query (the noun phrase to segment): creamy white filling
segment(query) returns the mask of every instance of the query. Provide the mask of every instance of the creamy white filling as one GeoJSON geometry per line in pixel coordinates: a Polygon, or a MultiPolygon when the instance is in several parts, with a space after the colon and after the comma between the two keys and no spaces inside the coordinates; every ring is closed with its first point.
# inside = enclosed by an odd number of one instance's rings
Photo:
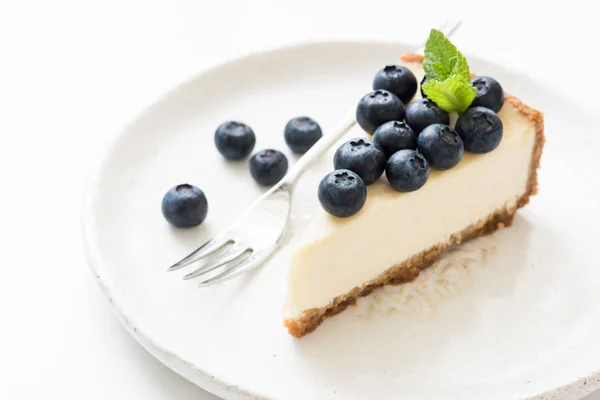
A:
{"type": "Polygon", "coordinates": [[[368,187],[368,199],[363,209],[355,216],[344,219],[319,212],[305,232],[293,254],[288,279],[288,293],[284,313],[286,318],[296,318],[305,310],[328,305],[335,298],[378,277],[383,271],[437,244],[447,242],[451,235],[487,218],[490,213],[505,207],[511,207],[526,190],[530,162],[535,141],[535,127],[528,119],[508,103],[498,113],[503,122],[504,136],[498,148],[488,154],[478,155],[467,153],[457,166],[447,171],[432,171],[429,180],[420,190],[410,193],[400,193],[393,190],[384,178],[368,187]]]}

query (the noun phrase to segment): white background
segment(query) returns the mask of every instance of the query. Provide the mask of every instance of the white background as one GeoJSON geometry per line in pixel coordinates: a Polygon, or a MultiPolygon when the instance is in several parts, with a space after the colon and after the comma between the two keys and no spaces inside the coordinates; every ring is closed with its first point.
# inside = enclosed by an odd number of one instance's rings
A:
{"type": "MultiPolygon", "coordinates": [[[[571,1],[553,5],[542,1],[543,8],[527,1],[386,1],[316,0],[196,1],[188,0],[18,1],[0,0],[0,393],[0,399],[58,398],[63,399],[215,399],[158,363],[135,342],[113,317],[108,302],[103,298],[85,264],[79,231],[81,196],[92,160],[128,120],[166,91],[206,67],[249,51],[306,40],[336,38],[401,40],[417,44],[449,15],[463,16],[464,25],[453,41],[463,50],[525,72],[568,95],[585,99],[584,104],[595,112],[598,108],[598,18],[581,2],[571,1]]],[[[564,132],[575,138],[578,132],[564,132]]],[[[600,394],[588,399],[600,400],[600,394]]]]}

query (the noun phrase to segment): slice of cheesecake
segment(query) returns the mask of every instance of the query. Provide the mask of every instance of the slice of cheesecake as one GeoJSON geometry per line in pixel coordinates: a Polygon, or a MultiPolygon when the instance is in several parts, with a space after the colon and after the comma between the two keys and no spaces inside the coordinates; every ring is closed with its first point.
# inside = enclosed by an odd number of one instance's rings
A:
{"type": "MultiPolygon", "coordinates": [[[[430,266],[444,250],[465,240],[492,233],[500,228],[510,226],[517,209],[526,205],[537,190],[537,172],[544,142],[543,114],[523,103],[516,97],[506,94],[504,104],[498,114],[503,124],[503,137],[499,146],[489,153],[480,155],[466,153],[458,165],[447,171],[432,171],[429,179],[421,189],[406,194],[394,191],[384,177],[368,187],[367,203],[359,213],[349,218],[337,218],[320,209],[303,234],[293,254],[287,283],[288,289],[284,314],[284,323],[292,336],[301,337],[317,328],[324,319],[342,311],[360,296],[368,295],[373,289],[386,284],[398,284],[415,279],[420,271],[430,266]]],[[[424,75],[422,65],[423,57],[416,54],[407,54],[401,57],[401,64],[409,68],[420,82],[424,75]]]]}

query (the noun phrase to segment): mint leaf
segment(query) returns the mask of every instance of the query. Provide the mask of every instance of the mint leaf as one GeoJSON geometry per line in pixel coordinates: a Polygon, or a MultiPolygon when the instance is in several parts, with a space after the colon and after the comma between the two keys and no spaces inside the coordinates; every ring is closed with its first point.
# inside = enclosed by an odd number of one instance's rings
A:
{"type": "Polygon", "coordinates": [[[457,54],[456,56],[457,60],[455,70],[453,70],[453,75],[458,75],[462,77],[466,82],[470,82],[471,76],[470,77],[470,72],[468,64],[464,56],[457,50],[457,54]]]}
{"type": "Polygon", "coordinates": [[[443,81],[454,75],[460,75],[466,80],[470,79],[469,67],[467,61],[457,48],[438,30],[432,29],[425,48],[425,56],[423,64],[424,69],[427,76],[430,80],[434,80],[443,81]]]}
{"type": "Polygon", "coordinates": [[[446,38],[442,32],[432,29],[429,37],[426,43],[423,67],[429,80],[434,80],[443,81],[452,75],[452,70],[456,68],[456,56],[458,51],[454,45],[446,38]]]}
{"type": "Polygon", "coordinates": [[[434,80],[429,81],[423,85],[423,90],[427,97],[441,108],[450,113],[460,113],[466,110],[472,103],[476,95],[476,90],[468,80],[466,83],[461,75],[455,75],[441,82],[434,80]]]}
{"type": "Polygon", "coordinates": [[[475,97],[476,91],[470,82],[470,73],[468,64],[465,58],[455,46],[440,31],[432,29],[426,44],[423,65],[424,70],[429,82],[422,87],[425,94],[441,108],[448,112],[461,112],[468,108],[475,97]]]}

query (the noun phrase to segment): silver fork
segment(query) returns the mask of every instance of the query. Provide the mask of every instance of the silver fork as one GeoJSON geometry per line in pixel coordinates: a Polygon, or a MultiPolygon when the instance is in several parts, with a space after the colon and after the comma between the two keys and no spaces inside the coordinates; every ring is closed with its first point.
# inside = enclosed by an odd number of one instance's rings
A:
{"type": "MultiPolygon", "coordinates": [[[[356,124],[354,106],[338,123],[334,128],[325,135],[306,153],[297,162],[284,177],[284,178],[258,199],[233,224],[184,258],[170,267],[167,271],[174,271],[221,252],[216,258],[184,276],[184,280],[200,277],[205,277],[198,286],[206,286],[228,279],[257,267],[273,254],[281,242],[289,222],[294,184],[311,163],[325,152],[356,124]],[[206,274],[218,270],[222,270],[208,279],[206,274]]],[[[440,29],[446,36],[450,36],[460,25],[460,20],[449,20],[440,29]]]]}

